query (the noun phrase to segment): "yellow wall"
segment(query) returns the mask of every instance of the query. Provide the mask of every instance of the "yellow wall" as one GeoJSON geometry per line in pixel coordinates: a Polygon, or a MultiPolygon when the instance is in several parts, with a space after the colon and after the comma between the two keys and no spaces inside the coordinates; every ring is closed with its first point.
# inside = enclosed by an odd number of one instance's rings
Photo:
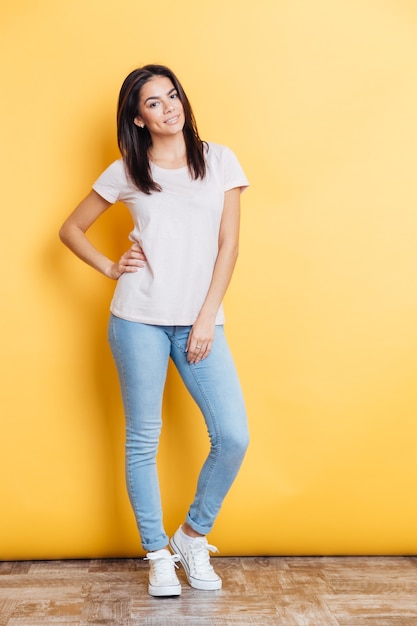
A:
{"type": "MultiPolygon", "coordinates": [[[[137,0],[17,0],[3,4],[0,17],[2,162],[1,311],[0,559],[100,556],[142,554],[124,485],[122,411],[116,375],[106,340],[107,309],[114,284],[79,262],[57,240],[59,225],[110,161],[117,157],[114,120],[117,92],[128,71],[149,61],[171,64],[189,92],[203,137],[231,146],[237,153],[253,186],[243,197],[242,249],[238,267],[227,300],[228,332],[246,394],[253,440],[246,461],[210,538],[226,554],[416,553],[417,399],[417,195],[416,180],[417,134],[417,8],[414,0],[259,0],[249,6],[239,0],[141,2],[137,0]]],[[[164,409],[165,427],[159,455],[167,531],[172,532],[183,519],[207,445],[204,428],[174,371],[170,372],[164,409]]],[[[93,230],[95,241],[114,257],[125,248],[130,219],[119,205],[93,230]]]]}

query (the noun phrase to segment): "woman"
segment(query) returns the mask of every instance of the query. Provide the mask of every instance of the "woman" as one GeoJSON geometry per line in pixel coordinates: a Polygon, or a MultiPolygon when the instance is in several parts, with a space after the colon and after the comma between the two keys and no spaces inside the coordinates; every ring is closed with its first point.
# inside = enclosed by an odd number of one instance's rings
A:
{"type": "Polygon", "coordinates": [[[181,561],[191,587],[207,590],[221,589],[222,582],[210,563],[209,552],[218,550],[207,543],[206,536],[211,530],[226,495],[238,472],[248,444],[247,420],[240,385],[224,334],[222,301],[232,275],[238,252],[240,193],[249,184],[234,154],[223,146],[201,141],[188,98],[174,73],[165,66],[148,65],[129,73],[122,86],[118,104],[118,143],[123,158],[109,165],[94,184],[92,190],[63,224],[60,231],[61,240],[84,261],[110,278],[118,281],[111,306],[109,340],[118,371],[126,419],[126,470],[128,491],[150,567],[148,592],[154,596],[180,595],[181,587],[175,571],[177,561],[181,561]],[[163,525],[156,459],[161,426],[162,399],[169,357],[173,360],[185,384],[204,416],[210,440],[210,451],[199,476],[195,497],[184,522],[169,541],[163,525]],[[86,235],[86,230],[116,201],[124,201],[132,215],[134,227],[130,235],[132,245],[118,261],[112,261],[95,248],[86,235]]]}

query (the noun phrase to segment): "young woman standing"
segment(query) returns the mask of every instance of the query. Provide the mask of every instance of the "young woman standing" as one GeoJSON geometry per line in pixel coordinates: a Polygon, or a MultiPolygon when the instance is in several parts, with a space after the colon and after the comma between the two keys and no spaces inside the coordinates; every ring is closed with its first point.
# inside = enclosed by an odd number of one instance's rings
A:
{"type": "Polygon", "coordinates": [[[92,190],[63,224],[59,233],[62,240],[79,258],[118,283],[110,307],[109,340],[118,371],[126,419],[126,471],[128,492],[150,568],[148,592],[153,596],[180,595],[181,587],[175,571],[177,561],[181,561],[191,587],[208,590],[221,589],[222,582],[210,563],[209,552],[217,549],[206,542],[224,499],[238,472],[248,444],[247,418],[240,385],[223,330],[224,319],[222,301],[230,281],[238,254],[240,194],[248,182],[234,154],[227,147],[201,141],[189,101],[177,77],[166,66],[148,65],[129,73],[122,86],[118,104],[118,142],[122,157],[110,165],[95,182],[92,190]],[[202,412],[210,440],[210,451],[199,475],[195,496],[182,525],[169,541],[163,525],[156,457],[162,423],[161,408],[168,363],[171,357],[186,386],[202,412]],[[118,261],[111,260],[94,247],[86,235],[87,230],[111,205],[119,201],[124,202],[131,212],[134,227],[130,235],[132,245],[118,261]]]}

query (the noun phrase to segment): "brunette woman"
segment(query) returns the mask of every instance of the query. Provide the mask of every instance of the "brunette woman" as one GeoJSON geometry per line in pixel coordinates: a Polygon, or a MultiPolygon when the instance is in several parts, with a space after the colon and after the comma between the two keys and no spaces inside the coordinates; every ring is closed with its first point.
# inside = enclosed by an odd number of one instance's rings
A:
{"type": "MultiPolygon", "coordinates": [[[[61,240],[84,261],[117,283],[111,306],[109,340],[118,371],[126,419],[126,471],[128,492],[150,568],[148,592],[153,596],[180,595],[181,587],[175,571],[176,562],[180,561],[193,588],[207,590],[221,589],[222,581],[210,563],[209,552],[218,550],[207,542],[206,536],[211,530],[227,493],[239,471],[248,443],[247,419],[239,379],[225,338],[222,301],[230,281],[238,254],[240,193],[249,184],[236,157],[228,147],[201,141],[188,98],[174,73],[165,66],[148,65],[130,73],[124,81],[119,96],[117,120],[121,159],[114,162],[99,176],[90,192],[63,224],[60,231],[61,240]],[[156,459],[161,428],[161,408],[168,363],[171,358],[204,417],[210,442],[210,451],[198,478],[195,495],[183,522],[169,541],[163,523],[156,459]],[[118,261],[111,260],[97,250],[86,235],[87,230],[111,205],[120,201],[126,204],[132,215],[131,245],[118,261]]],[[[181,485],[172,484],[172,489],[181,492],[181,485]]]]}

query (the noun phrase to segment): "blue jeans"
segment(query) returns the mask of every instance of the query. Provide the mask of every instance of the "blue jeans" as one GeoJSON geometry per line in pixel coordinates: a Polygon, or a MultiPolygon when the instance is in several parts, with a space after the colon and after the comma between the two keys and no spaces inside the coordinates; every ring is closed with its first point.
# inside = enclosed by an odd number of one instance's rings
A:
{"type": "Polygon", "coordinates": [[[167,545],[168,537],[164,529],[156,459],[162,423],[162,400],[169,358],[173,361],[190,393],[202,412],[208,431],[210,442],[210,450],[199,476],[196,493],[185,520],[195,531],[205,535],[210,532],[226,495],[234,480],[242,462],[249,441],[245,406],[234,363],[227,344],[222,326],[216,326],[213,344],[209,356],[197,364],[188,364],[185,349],[191,326],[159,326],[127,321],[111,315],[109,327],[109,340],[118,371],[126,420],[126,471],[128,492],[138,525],[143,548],[148,551],[161,549],[167,545]]]}

